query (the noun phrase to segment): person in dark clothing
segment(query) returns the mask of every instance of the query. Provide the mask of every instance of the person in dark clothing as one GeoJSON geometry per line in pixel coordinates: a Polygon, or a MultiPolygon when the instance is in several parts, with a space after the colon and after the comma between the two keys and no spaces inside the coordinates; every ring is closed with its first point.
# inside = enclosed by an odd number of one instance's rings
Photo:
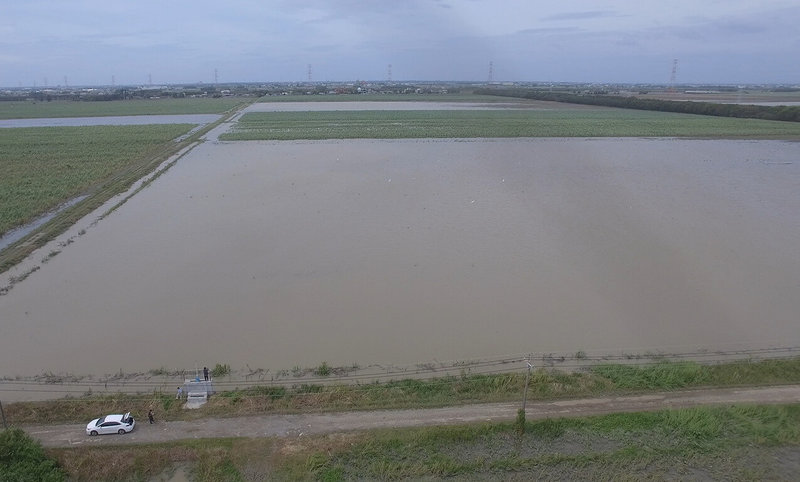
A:
{"type": "Polygon", "coordinates": [[[152,409],[150,409],[148,413],[148,417],[149,421],[150,424],[154,424],[154,415],[152,409]]]}
{"type": "Polygon", "coordinates": [[[208,381],[209,379],[209,372],[207,367],[204,367],[203,371],[204,373],[204,377],[205,381],[208,381]]]}

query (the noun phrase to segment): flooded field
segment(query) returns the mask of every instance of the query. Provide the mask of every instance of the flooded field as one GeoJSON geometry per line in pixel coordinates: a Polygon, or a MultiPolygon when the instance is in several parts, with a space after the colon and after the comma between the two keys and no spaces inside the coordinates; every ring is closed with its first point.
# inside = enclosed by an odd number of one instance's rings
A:
{"type": "Polygon", "coordinates": [[[800,144],[791,142],[652,139],[478,139],[442,140],[203,143],[181,159],[173,168],[0,298],[0,376],[31,375],[47,371],[95,374],[220,364],[276,370],[302,366],[385,363],[407,364],[542,352],[613,351],[638,352],[800,345],[797,320],[800,312],[800,144]]]}

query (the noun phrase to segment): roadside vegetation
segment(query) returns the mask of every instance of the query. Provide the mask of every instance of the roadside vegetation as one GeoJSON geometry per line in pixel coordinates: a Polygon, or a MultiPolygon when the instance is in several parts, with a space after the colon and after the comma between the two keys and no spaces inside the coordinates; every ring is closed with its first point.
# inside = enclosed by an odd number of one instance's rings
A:
{"type": "Polygon", "coordinates": [[[687,480],[792,480],[800,469],[800,405],[706,407],[631,414],[617,414],[578,418],[561,418],[527,422],[521,434],[513,422],[373,431],[278,439],[206,439],[157,444],[49,449],[48,453],[57,460],[73,480],[147,480],[179,470],[197,481],[276,480],[389,480],[412,479],[439,480],[456,478],[460,480],[687,480]]]}
{"type": "Polygon", "coordinates": [[[66,480],[67,474],[53,458],[49,457],[40,444],[29,436],[22,430],[17,428],[13,428],[0,431],[0,481],[29,482],[55,482],[66,480]]]}
{"type": "Polygon", "coordinates": [[[709,116],[604,108],[565,108],[549,110],[530,109],[510,110],[395,111],[370,111],[254,112],[245,114],[230,132],[220,136],[221,140],[312,140],[365,138],[388,139],[413,138],[497,138],[520,137],[680,137],[703,138],[782,139],[800,138],[800,123],[792,123],[751,119],[722,118],[709,116]]]}
{"type": "MultiPolygon", "coordinates": [[[[124,413],[129,411],[138,419],[143,419],[149,409],[154,409],[159,420],[189,420],[208,417],[228,417],[258,414],[435,407],[463,404],[522,400],[525,383],[525,372],[498,374],[467,374],[426,379],[400,379],[395,381],[368,383],[299,383],[288,385],[267,383],[252,385],[241,379],[241,389],[225,384],[200,409],[184,410],[172,391],[134,394],[116,393],[94,394],[46,401],[10,403],[4,409],[9,422],[16,425],[66,423],[84,423],[102,413],[124,413]]],[[[772,385],[800,383],[800,358],[757,361],[741,361],[711,365],[688,361],[676,362],[665,361],[638,366],[614,364],[598,366],[570,372],[553,369],[537,369],[532,374],[527,394],[527,400],[544,400],[691,388],[772,385]]]]}
{"type": "Polygon", "coordinates": [[[253,100],[234,97],[221,97],[219,98],[195,98],[177,99],[171,98],[153,99],[122,100],[99,102],[62,101],[10,101],[0,102],[0,119],[60,118],[65,117],[123,116],[138,115],[204,114],[221,114],[253,100]]]}

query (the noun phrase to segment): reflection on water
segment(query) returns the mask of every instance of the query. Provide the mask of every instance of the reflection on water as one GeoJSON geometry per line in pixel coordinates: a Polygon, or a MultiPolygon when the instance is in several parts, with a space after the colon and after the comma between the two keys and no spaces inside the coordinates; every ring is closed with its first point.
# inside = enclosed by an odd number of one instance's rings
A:
{"type": "Polygon", "coordinates": [[[277,370],[297,366],[425,362],[531,352],[707,348],[798,344],[797,315],[800,310],[800,195],[800,145],[788,142],[643,139],[511,139],[456,141],[449,140],[205,143],[189,153],[178,164],[0,300],[0,365],[3,375],[64,371],[95,374],[224,363],[277,370]]]}

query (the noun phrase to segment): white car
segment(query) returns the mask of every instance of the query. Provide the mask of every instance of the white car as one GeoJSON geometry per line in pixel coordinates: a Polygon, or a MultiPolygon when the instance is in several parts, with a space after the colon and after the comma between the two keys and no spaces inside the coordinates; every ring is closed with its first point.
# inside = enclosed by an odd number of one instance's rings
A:
{"type": "Polygon", "coordinates": [[[135,421],[129,412],[123,415],[119,414],[111,414],[91,421],[86,427],[86,434],[93,436],[103,434],[114,434],[112,433],[124,434],[132,431],[135,425],[135,421]]]}

